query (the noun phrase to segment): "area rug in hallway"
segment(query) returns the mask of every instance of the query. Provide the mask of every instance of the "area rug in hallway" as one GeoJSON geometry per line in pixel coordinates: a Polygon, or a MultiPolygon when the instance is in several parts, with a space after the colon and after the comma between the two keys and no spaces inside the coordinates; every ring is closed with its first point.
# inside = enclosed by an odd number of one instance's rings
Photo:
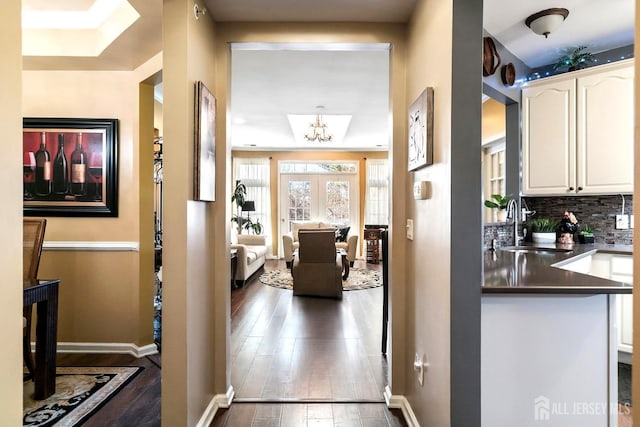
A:
{"type": "MultiPolygon", "coordinates": [[[[350,268],[349,277],[343,281],[343,290],[346,291],[374,288],[382,285],[381,273],[377,271],[355,268],[350,268]]],[[[259,279],[261,283],[270,286],[283,289],[292,289],[293,280],[289,269],[278,269],[266,272],[261,275],[259,279]]]]}
{"type": "Polygon", "coordinates": [[[34,385],[33,381],[25,381],[23,388],[23,426],[31,426],[46,427],[50,426],[63,427],[69,427],[81,424],[93,413],[110,399],[142,370],[142,367],[58,367],[56,371],[56,393],[44,400],[37,401],[33,399],[34,385]]]}

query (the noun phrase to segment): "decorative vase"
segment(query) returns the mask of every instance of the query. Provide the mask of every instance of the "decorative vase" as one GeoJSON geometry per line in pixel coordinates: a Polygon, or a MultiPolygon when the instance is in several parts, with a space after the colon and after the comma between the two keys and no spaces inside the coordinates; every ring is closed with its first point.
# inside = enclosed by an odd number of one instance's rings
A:
{"type": "Polygon", "coordinates": [[[507,216],[507,211],[504,209],[499,209],[497,213],[497,221],[500,222],[506,222],[507,216]]]}
{"type": "Polygon", "coordinates": [[[533,232],[532,235],[533,242],[540,243],[555,243],[556,239],[556,233],[554,232],[548,232],[544,233],[540,232],[533,232]]]}

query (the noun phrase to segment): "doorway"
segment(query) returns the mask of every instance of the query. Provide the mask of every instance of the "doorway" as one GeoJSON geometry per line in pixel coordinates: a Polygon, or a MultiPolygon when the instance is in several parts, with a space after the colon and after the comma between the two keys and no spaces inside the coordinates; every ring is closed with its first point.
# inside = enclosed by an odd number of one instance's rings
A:
{"type": "MultiPolygon", "coordinates": [[[[331,224],[348,224],[361,243],[362,224],[365,220],[364,199],[368,184],[363,176],[368,159],[386,157],[381,155],[368,156],[367,152],[388,151],[391,132],[389,125],[389,44],[383,44],[272,44],[235,44],[231,45],[230,139],[233,159],[258,157],[271,159],[270,218],[275,242],[280,242],[282,234],[288,232],[292,221],[322,221],[331,224]],[[309,122],[320,122],[327,125],[333,139],[321,140],[307,137],[309,122]],[[364,94],[377,97],[374,101],[360,97],[355,89],[364,83],[373,83],[364,94]],[[370,76],[379,76],[383,81],[372,82],[370,76]],[[334,132],[340,122],[344,127],[334,132]],[[347,101],[339,99],[346,93],[347,101]]],[[[289,292],[261,285],[258,273],[249,280],[243,289],[233,290],[231,300],[231,383],[236,391],[236,400],[268,401],[272,400],[383,401],[384,387],[389,383],[387,362],[380,349],[382,314],[382,288],[343,293],[343,301],[295,297],[289,292]],[[255,300],[256,304],[246,308],[234,306],[238,293],[245,294],[244,301],[255,300]]],[[[284,259],[268,260],[264,268],[268,272],[284,266],[284,259]]],[[[357,260],[356,267],[367,268],[365,261],[357,260]]]]}
{"type": "MultiPolygon", "coordinates": [[[[358,173],[331,174],[327,173],[301,174],[280,172],[280,181],[279,197],[280,205],[280,235],[291,231],[291,224],[295,221],[319,221],[335,225],[348,225],[355,231],[360,229],[358,217],[359,208],[358,173]]],[[[322,167],[323,163],[313,163],[313,165],[322,167]]]]}

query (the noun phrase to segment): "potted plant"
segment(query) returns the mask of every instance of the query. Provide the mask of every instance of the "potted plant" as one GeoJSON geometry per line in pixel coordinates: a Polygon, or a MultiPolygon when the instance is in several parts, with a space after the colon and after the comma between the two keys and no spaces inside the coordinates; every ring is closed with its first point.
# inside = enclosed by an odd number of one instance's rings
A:
{"type": "Polygon", "coordinates": [[[558,59],[555,65],[554,63],[553,69],[559,69],[567,67],[569,71],[573,71],[584,68],[590,64],[595,60],[594,55],[586,51],[587,47],[585,46],[579,46],[572,52],[558,59]]]}
{"type": "Polygon", "coordinates": [[[529,221],[529,229],[531,230],[533,242],[540,243],[554,243],[556,240],[556,230],[560,221],[546,218],[539,218],[529,221]]]}
{"type": "Polygon", "coordinates": [[[497,222],[505,222],[507,214],[507,208],[510,200],[511,200],[509,196],[503,196],[499,194],[494,194],[489,198],[492,200],[484,200],[484,206],[491,209],[498,209],[497,216],[497,222]]]}
{"type": "Polygon", "coordinates": [[[589,225],[585,224],[586,225],[582,225],[580,230],[578,234],[579,242],[584,244],[589,243],[594,243],[595,239],[595,236],[592,229],[589,225]]]}

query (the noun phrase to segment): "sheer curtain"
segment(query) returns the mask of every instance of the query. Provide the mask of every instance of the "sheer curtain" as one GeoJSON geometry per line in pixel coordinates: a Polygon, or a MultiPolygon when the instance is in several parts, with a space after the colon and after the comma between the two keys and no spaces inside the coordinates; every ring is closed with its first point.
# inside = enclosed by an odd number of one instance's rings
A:
{"type": "Polygon", "coordinates": [[[248,213],[253,221],[259,220],[263,227],[263,234],[266,235],[269,252],[271,252],[271,240],[272,236],[271,223],[270,188],[270,158],[233,158],[233,166],[234,186],[236,180],[240,180],[246,187],[247,191],[246,201],[254,201],[256,211],[248,213]]]}
{"type": "Polygon", "coordinates": [[[389,172],[387,159],[367,159],[366,164],[366,186],[365,209],[365,224],[373,224],[388,225],[389,221],[389,172]]]}

